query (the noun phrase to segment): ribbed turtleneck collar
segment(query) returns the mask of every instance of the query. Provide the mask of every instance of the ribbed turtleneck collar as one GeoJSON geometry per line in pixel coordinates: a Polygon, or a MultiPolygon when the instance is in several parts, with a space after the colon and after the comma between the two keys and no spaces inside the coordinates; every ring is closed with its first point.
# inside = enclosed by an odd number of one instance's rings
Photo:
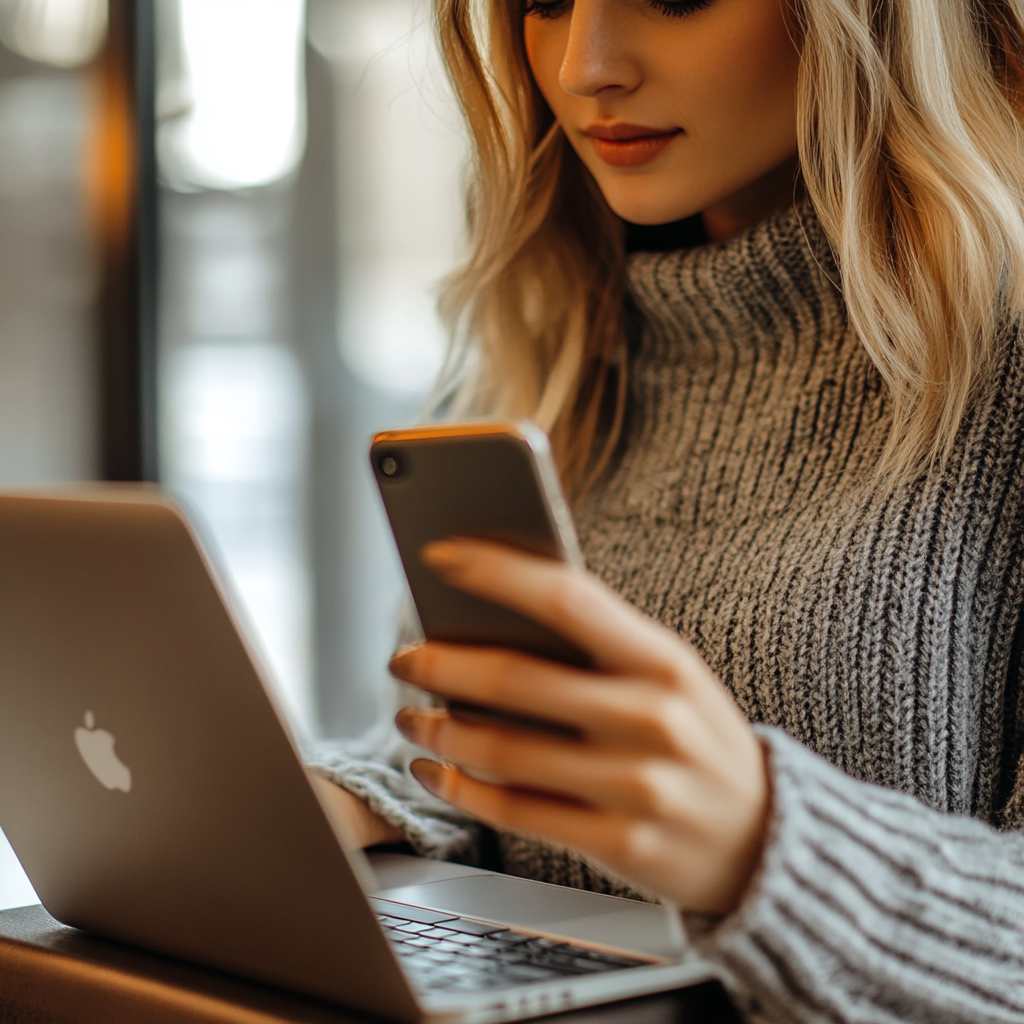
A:
{"type": "Polygon", "coordinates": [[[648,344],[670,344],[676,351],[728,342],[730,346],[770,346],[804,337],[820,339],[824,328],[845,320],[845,307],[838,287],[839,275],[829,243],[811,204],[806,200],[769,218],[731,240],[667,253],[637,253],[629,258],[629,278],[632,295],[650,328],[648,344]]]}

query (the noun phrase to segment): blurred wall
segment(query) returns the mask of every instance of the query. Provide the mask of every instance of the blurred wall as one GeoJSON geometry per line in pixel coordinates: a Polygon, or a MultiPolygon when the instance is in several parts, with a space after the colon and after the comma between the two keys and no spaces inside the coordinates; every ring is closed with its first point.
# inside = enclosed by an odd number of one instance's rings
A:
{"type": "Polygon", "coordinates": [[[0,485],[91,478],[96,472],[95,344],[96,261],[89,234],[85,195],[85,175],[90,82],[87,72],[48,67],[17,57],[0,43],[0,485]]]}

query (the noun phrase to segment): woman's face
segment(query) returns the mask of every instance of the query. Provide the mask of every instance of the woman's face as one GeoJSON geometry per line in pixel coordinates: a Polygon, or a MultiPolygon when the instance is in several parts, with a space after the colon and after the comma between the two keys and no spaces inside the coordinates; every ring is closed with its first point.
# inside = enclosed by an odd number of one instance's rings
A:
{"type": "Polygon", "coordinates": [[[534,79],[570,142],[599,185],[611,208],[622,218],[638,224],[662,224],[702,212],[710,238],[721,239],[741,231],[792,200],[796,165],[796,86],[799,52],[785,0],[525,0],[525,43],[534,79]]]}

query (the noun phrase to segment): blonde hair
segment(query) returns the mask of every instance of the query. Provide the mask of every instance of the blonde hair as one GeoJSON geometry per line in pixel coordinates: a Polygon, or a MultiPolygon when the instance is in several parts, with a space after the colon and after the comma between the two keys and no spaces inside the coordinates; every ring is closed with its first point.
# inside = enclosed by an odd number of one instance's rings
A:
{"type": "MultiPolygon", "coordinates": [[[[802,42],[798,90],[799,157],[806,189],[838,259],[851,324],[885,382],[893,410],[893,426],[877,465],[888,480],[904,480],[947,454],[994,357],[1002,324],[1024,312],[1024,0],[792,0],[802,42]]],[[[553,119],[528,70],[518,0],[434,0],[442,50],[471,133],[474,154],[468,198],[470,256],[448,282],[441,303],[454,340],[442,386],[457,386],[452,408],[459,412],[531,417],[549,431],[569,491],[579,493],[606,465],[621,428],[627,390],[624,232],[553,119]]]]}

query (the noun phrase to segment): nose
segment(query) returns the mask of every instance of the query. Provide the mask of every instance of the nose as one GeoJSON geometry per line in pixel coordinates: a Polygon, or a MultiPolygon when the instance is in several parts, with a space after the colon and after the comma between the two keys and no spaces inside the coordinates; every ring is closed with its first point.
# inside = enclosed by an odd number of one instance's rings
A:
{"type": "Polygon", "coordinates": [[[628,29],[623,22],[628,13],[622,0],[574,0],[566,49],[560,70],[559,83],[566,92],[578,96],[593,97],[608,90],[633,91],[642,81],[642,68],[631,52],[628,29]]]}

